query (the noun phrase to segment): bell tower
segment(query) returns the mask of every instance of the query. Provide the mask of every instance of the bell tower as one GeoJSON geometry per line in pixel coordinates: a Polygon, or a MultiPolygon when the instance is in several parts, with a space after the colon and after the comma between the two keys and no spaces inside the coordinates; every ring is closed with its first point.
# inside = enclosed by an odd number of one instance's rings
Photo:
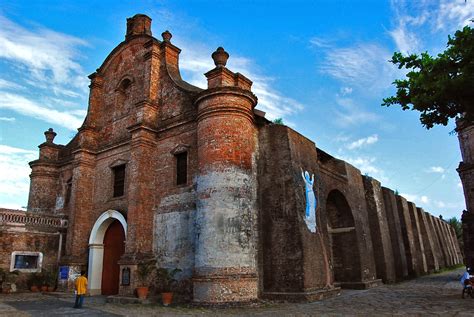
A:
{"type": "Polygon", "coordinates": [[[196,249],[193,283],[194,287],[194,301],[201,303],[217,303],[250,301],[257,298],[256,235],[257,208],[256,203],[256,160],[257,134],[253,110],[258,100],[250,90],[252,82],[241,74],[234,73],[225,67],[229,54],[220,46],[212,55],[216,67],[205,74],[208,81],[208,89],[198,95],[195,102],[198,109],[197,129],[199,172],[197,180],[196,249]]]}

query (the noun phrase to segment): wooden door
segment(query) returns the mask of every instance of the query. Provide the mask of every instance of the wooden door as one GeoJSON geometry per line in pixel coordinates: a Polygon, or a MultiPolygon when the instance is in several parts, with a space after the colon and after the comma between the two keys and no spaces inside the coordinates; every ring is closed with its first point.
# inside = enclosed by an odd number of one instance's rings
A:
{"type": "Polygon", "coordinates": [[[122,224],[116,220],[110,224],[105,234],[104,239],[103,269],[102,274],[102,295],[114,295],[118,294],[120,269],[118,262],[124,251],[124,244],[125,236],[122,224]]]}

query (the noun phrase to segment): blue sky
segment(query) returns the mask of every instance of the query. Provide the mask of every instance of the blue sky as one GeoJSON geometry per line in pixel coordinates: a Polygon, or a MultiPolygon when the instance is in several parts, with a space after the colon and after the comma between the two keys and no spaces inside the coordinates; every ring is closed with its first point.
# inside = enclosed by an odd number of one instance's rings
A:
{"type": "Polygon", "coordinates": [[[184,80],[201,87],[206,87],[204,73],[214,67],[210,55],[218,46],[223,46],[230,54],[228,68],[242,73],[254,81],[253,90],[259,98],[258,108],[266,112],[269,119],[282,117],[285,123],[316,142],[317,146],[339,158],[344,159],[381,182],[435,215],[441,214],[446,218],[460,215],[465,206],[460,180],[455,169],[461,159],[457,137],[448,133],[454,129],[454,124],[427,130],[419,124],[418,113],[402,111],[395,107],[381,107],[382,98],[390,96],[394,91],[391,82],[404,74],[387,62],[393,52],[416,53],[427,51],[434,54],[444,50],[448,36],[474,18],[474,1],[455,0],[419,1],[141,1],[0,1],[0,207],[18,208],[27,205],[30,169],[27,162],[38,157],[37,146],[44,141],[43,132],[51,126],[58,134],[56,143],[66,144],[81,124],[86,112],[88,99],[87,76],[98,68],[110,51],[124,39],[127,18],[137,13],[148,14],[153,20],[152,29],[154,36],[160,39],[162,31],[169,30],[173,35],[172,42],[182,49],[180,65],[184,80]]]}

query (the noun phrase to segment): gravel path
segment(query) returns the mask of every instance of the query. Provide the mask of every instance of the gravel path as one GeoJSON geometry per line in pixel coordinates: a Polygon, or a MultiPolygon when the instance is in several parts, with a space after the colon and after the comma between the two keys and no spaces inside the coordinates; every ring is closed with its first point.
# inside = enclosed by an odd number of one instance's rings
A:
{"type": "Polygon", "coordinates": [[[380,287],[368,290],[344,290],[340,296],[317,302],[296,304],[284,303],[263,302],[251,307],[216,309],[179,306],[165,308],[158,304],[141,305],[135,304],[107,304],[103,296],[86,298],[85,309],[81,310],[72,309],[73,298],[59,298],[33,293],[28,293],[5,295],[0,295],[0,316],[117,316],[199,316],[203,315],[216,316],[222,315],[231,316],[377,316],[474,316],[474,298],[462,299],[459,278],[463,270],[461,269],[422,277],[412,280],[392,285],[384,285],[380,287]]]}

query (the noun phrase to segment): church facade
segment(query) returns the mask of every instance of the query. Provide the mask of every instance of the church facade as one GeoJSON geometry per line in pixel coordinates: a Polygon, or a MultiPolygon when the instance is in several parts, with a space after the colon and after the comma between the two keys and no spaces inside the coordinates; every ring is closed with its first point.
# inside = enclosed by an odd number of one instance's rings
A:
{"type": "MultiPolygon", "coordinates": [[[[4,242],[0,250],[7,257],[1,265],[10,267],[17,251],[42,253],[44,263],[56,263],[67,270],[64,288],[81,268],[88,271],[90,294],[131,295],[138,285],[137,266],[153,258],[160,267],[181,268],[179,290],[196,303],[246,302],[261,298],[296,300],[313,300],[336,294],[340,287],[361,289],[402,280],[436,271],[463,261],[452,226],[431,215],[349,164],[321,150],[311,141],[290,128],[267,121],[264,113],[254,108],[259,100],[251,91],[252,81],[241,74],[232,72],[225,66],[229,55],[222,47],[211,54],[216,67],[206,73],[208,88],[202,90],[183,81],[179,71],[179,48],[173,45],[169,31],[163,32],[161,41],[151,35],[151,18],[140,14],[128,19],[125,40],[114,49],[91,78],[88,114],[76,136],[65,146],[54,143],[55,132],[51,129],[45,132],[46,141],[40,145],[39,159],[31,162],[31,183],[26,217],[55,219],[52,242],[14,246],[4,242]]],[[[22,212],[0,210],[0,233],[3,241],[16,235],[19,241],[29,232],[38,231],[37,239],[48,231],[11,215],[22,212]]]]}

